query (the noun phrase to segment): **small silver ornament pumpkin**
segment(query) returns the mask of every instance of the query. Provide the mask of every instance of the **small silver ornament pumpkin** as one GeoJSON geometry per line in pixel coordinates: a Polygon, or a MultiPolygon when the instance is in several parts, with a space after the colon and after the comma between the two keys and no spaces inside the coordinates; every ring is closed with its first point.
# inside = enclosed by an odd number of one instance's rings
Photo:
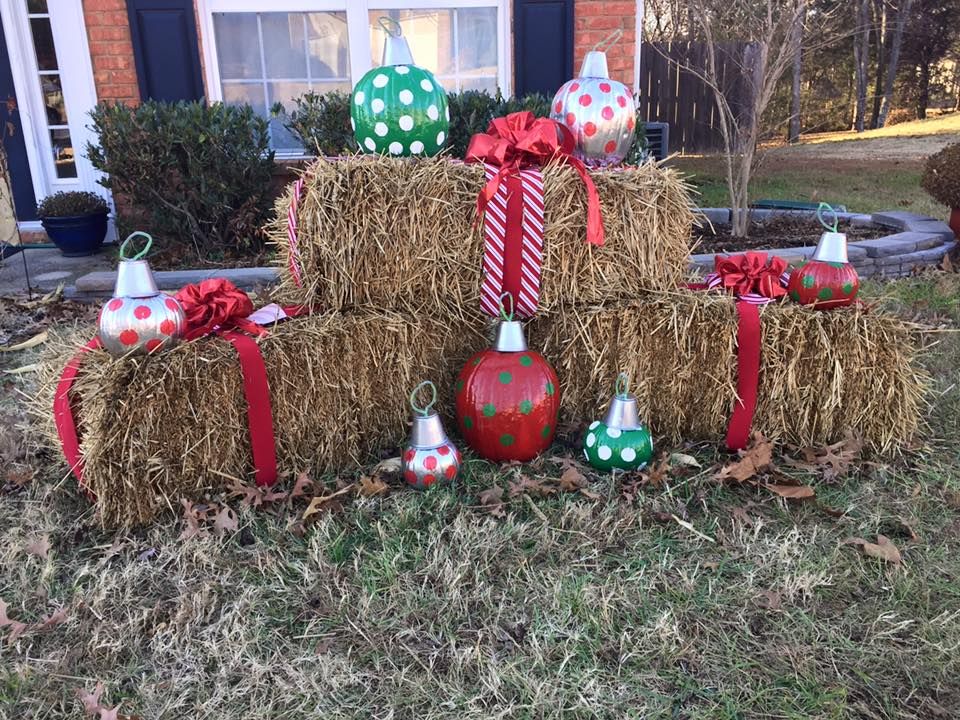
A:
{"type": "Polygon", "coordinates": [[[606,471],[635,470],[643,467],[651,460],[653,453],[652,437],[648,429],[640,423],[636,396],[629,392],[627,373],[619,373],[617,380],[615,393],[604,421],[594,421],[589,427],[588,432],[584,439],[584,454],[590,465],[597,469],[606,471]]]}
{"type": "Polygon", "coordinates": [[[636,109],[632,93],[627,86],[609,77],[606,53],[598,48],[602,43],[608,45],[619,37],[616,32],[585,55],[578,77],[565,83],[557,92],[552,102],[551,117],[567,127],[576,139],[575,155],[589,167],[605,167],[621,163],[627,155],[633,141],[636,122],[636,109]]]}
{"type": "Polygon", "coordinates": [[[403,475],[408,484],[417,489],[425,489],[438,481],[452,481],[456,479],[462,460],[461,453],[449,439],[446,434],[438,414],[431,409],[436,401],[436,386],[430,381],[423,381],[411,392],[410,401],[414,414],[413,425],[409,441],[402,454],[402,467],[403,475]],[[432,393],[432,400],[424,407],[418,407],[416,397],[422,388],[429,388],[432,393]]]}
{"type": "Polygon", "coordinates": [[[175,345],[183,337],[186,327],[186,318],[180,303],[174,298],[159,291],[148,262],[143,259],[152,244],[152,236],[142,232],[134,232],[125,239],[120,249],[120,258],[114,295],[101,309],[98,324],[98,336],[105,349],[113,355],[144,354],[175,345]],[[136,235],[148,239],[145,248],[131,258],[126,257],[127,247],[136,235]]]}

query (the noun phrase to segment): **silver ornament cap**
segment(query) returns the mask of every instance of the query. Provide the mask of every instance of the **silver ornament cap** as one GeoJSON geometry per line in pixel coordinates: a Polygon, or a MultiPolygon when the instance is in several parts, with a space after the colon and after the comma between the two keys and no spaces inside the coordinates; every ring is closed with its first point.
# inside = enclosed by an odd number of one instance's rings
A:
{"type": "Polygon", "coordinates": [[[159,290],[149,264],[146,260],[121,260],[118,266],[114,297],[147,298],[159,294],[159,290]]]}
{"type": "Polygon", "coordinates": [[[448,442],[448,438],[443,427],[441,420],[438,414],[434,412],[427,415],[415,415],[409,442],[409,446],[416,449],[428,449],[440,447],[448,442]]]}
{"type": "Polygon", "coordinates": [[[412,53],[407,40],[402,34],[402,29],[397,20],[384,16],[379,19],[379,23],[386,33],[381,62],[381,66],[414,65],[412,53]]]}
{"type": "Polygon", "coordinates": [[[523,352],[528,349],[522,324],[520,321],[512,320],[502,320],[497,327],[496,339],[494,344],[493,349],[499,352],[523,352]]]}
{"type": "Polygon", "coordinates": [[[579,75],[582,78],[592,78],[609,79],[609,73],[606,52],[599,50],[592,50],[587,52],[582,63],[579,75]]]}
{"type": "Polygon", "coordinates": [[[826,262],[843,263],[848,263],[847,239],[846,234],[834,231],[827,231],[822,234],[812,258],[814,260],[826,262]]]}
{"type": "Polygon", "coordinates": [[[620,373],[617,378],[615,394],[611,401],[604,423],[609,428],[624,430],[634,430],[643,428],[639,418],[638,404],[636,396],[628,391],[629,376],[625,373],[620,373]]]}

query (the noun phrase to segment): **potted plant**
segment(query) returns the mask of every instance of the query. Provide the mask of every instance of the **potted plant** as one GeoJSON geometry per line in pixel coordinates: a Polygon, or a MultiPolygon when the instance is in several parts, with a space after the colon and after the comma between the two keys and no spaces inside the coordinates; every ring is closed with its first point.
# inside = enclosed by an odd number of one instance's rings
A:
{"type": "Polygon", "coordinates": [[[105,200],[95,193],[83,191],[61,191],[45,198],[37,205],[37,214],[46,233],[66,257],[76,257],[94,254],[98,251],[105,237],[107,229],[108,206],[105,200]]]}
{"type": "Polygon", "coordinates": [[[947,146],[927,159],[921,181],[922,188],[936,200],[951,209],[949,225],[954,232],[955,236],[960,237],[960,143],[955,143],[947,146]]]}

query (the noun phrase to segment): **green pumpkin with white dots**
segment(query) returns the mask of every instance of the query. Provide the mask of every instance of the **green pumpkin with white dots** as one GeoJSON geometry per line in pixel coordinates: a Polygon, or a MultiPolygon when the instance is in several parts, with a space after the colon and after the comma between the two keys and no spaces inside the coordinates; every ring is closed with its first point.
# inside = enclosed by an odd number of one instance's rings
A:
{"type": "Polygon", "coordinates": [[[598,470],[609,471],[620,470],[626,471],[641,469],[652,459],[653,451],[652,437],[648,429],[640,423],[636,397],[627,391],[627,377],[622,372],[617,381],[617,390],[604,421],[595,421],[591,423],[584,439],[584,454],[589,464],[598,470]]]}
{"type": "Polygon", "coordinates": [[[430,156],[438,154],[444,148],[449,132],[449,112],[446,93],[431,72],[414,64],[406,40],[401,36],[388,31],[382,65],[367,72],[354,87],[351,100],[351,122],[358,145],[363,152],[399,156],[430,156]]]}

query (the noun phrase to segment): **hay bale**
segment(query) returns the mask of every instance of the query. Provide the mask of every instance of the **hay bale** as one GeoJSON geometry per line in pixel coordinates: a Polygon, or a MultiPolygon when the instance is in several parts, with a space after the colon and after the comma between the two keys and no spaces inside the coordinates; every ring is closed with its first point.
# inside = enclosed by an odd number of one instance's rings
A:
{"type": "MultiPolygon", "coordinates": [[[[184,497],[194,497],[238,479],[249,483],[252,469],[239,367],[233,348],[222,340],[200,340],[153,357],[114,359],[98,351],[85,360],[74,390],[88,481],[98,497],[98,516],[107,525],[138,525],[184,497]]],[[[468,355],[489,344],[488,321],[476,314],[464,321],[364,312],[310,316],[279,325],[260,343],[271,384],[279,466],[283,470],[348,471],[399,445],[407,434],[407,393],[418,380],[429,376],[439,383],[442,407],[453,408],[452,381],[468,355]]],[[[543,350],[560,375],[563,418],[577,423],[600,415],[608,402],[614,377],[621,369],[631,373],[642,412],[659,438],[722,440],[735,397],[737,318],[731,298],[681,291],[650,294],[609,307],[581,308],[539,317],[529,324],[530,347],[543,350]]],[[[764,307],[760,398],[753,427],[770,437],[797,444],[821,444],[840,439],[849,428],[860,433],[872,451],[885,454],[912,437],[917,430],[924,386],[912,327],[889,315],[857,309],[820,313],[795,304],[764,307]]],[[[48,355],[36,409],[54,442],[50,410],[57,373],[78,347],[76,339],[48,355]]]]}
{"type": "MultiPolygon", "coordinates": [[[[298,211],[299,252],[303,270],[303,287],[297,287],[288,271],[290,247],[286,221],[294,187],[277,201],[275,218],[268,227],[269,238],[279,247],[283,297],[293,302],[318,304],[326,310],[365,306],[422,313],[453,313],[464,320],[479,304],[483,247],[482,226],[475,223],[476,199],[485,179],[482,166],[436,158],[415,161],[368,155],[329,160],[320,159],[307,169],[305,189],[298,211]]],[[[594,172],[593,176],[601,199],[606,241],[602,248],[586,244],[586,195],[582,181],[571,167],[552,165],[544,169],[545,201],[545,245],[540,303],[541,312],[552,312],[564,305],[602,303],[648,290],[673,288],[685,277],[693,216],[686,187],[676,171],[649,162],[639,168],[594,172]]]]}

